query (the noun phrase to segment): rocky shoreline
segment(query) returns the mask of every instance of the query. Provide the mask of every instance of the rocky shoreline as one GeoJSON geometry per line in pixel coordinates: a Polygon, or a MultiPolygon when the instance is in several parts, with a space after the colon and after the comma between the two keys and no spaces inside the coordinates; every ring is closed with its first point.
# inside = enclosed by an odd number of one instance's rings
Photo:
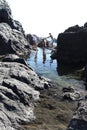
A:
{"type": "Polygon", "coordinates": [[[14,129],[14,130],[17,128],[14,128],[22,124],[26,124],[26,123],[31,121],[35,119],[34,111],[34,107],[35,103],[41,98],[39,98],[40,94],[39,90],[46,89],[50,87],[51,83],[46,79],[37,75],[32,69],[32,68],[26,65],[24,60],[15,55],[10,54],[10,55],[2,60],[2,62],[0,62],[0,99],[0,117],[1,121],[0,123],[0,127],[7,130],[8,129],[10,130],[14,129]]]}
{"type": "Polygon", "coordinates": [[[15,130],[22,129],[22,127],[21,126],[29,123],[35,120],[34,108],[35,108],[37,102],[40,101],[40,91],[44,90],[48,90],[48,88],[52,86],[52,84],[50,80],[46,79],[43,77],[39,76],[33,71],[31,67],[27,66],[27,65],[23,58],[19,57],[21,56],[30,53],[31,46],[30,45],[25,36],[25,34],[21,24],[17,21],[15,21],[12,17],[11,10],[8,4],[5,0],[0,0],[0,129],[7,130],[15,130]]]}
{"type": "Polygon", "coordinates": [[[30,51],[31,47],[25,36],[25,34],[21,24],[17,21],[15,21],[12,17],[11,10],[8,4],[5,0],[0,0],[0,129],[7,130],[14,130],[19,129],[19,125],[26,124],[24,123],[30,122],[35,119],[34,111],[34,107],[35,103],[41,98],[39,96],[40,94],[39,90],[50,87],[50,81],[44,78],[39,76],[33,71],[31,67],[27,66],[27,65],[23,58],[22,58],[19,56],[26,55],[31,52],[30,51]]]}
{"type": "Polygon", "coordinates": [[[30,66],[26,64],[25,60],[20,56],[26,55],[30,52],[31,48],[30,44],[27,40],[23,29],[21,24],[17,21],[12,18],[11,10],[8,4],[5,0],[0,0],[0,130],[54,130],[66,130],[64,129],[70,130],[86,130],[87,126],[86,124],[87,120],[87,99],[86,92],[82,95],[77,91],[73,88],[66,88],[66,87],[62,90],[61,91],[62,86],[60,87],[57,86],[48,79],[45,78],[36,74],[30,66]],[[68,123],[69,124],[68,129],[67,128],[68,123]],[[80,123],[81,127],[78,127],[80,123]],[[73,116],[74,111],[75,112],[74,116],[73,116]],[[71,121],[72,115],[73,119],[71,121]]]}

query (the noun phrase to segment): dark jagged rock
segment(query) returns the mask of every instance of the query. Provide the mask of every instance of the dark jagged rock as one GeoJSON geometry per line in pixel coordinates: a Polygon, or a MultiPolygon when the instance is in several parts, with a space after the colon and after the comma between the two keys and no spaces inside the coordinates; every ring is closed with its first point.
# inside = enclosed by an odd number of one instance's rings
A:
{"type": "Polygon", "coordinates": [[[31,34],[27,34],[26,37],[26,38],[31,45],[33,45],[34,44],[33,37],[31,34]]]}
{"type": "Polygon", "coordinates": [[[5,22],[5,23],[9,23],[12,18],[11,11],[11,10],[8,4],[5,0],[0,0],[0,23],[5,22]]]}
{"type": "Polygon", "coordinates": [[[30,49],[29,44],[25,38],[23,34],[24,33],[22,33],[19,31],[14,29],[10,29],[12,28],[6,23],[1,23],[0,26],[0,54],[10,54],[8,53],[12,54],[16,54],[20,55],[27,54],[29,51],[29,47],[30,49]]]}
{"type": "Polygon", "coordinates": [[[51,54],[51,58],[54,60],[55,59],[57,59],[57,49],[55,48],[56,49],[52,50],[51,54]]]}
{"type": "Polygon", "coordinates": [[[12,18],[11,10],[8,4],[5,0],[0,0],[0,55],[7,54],[11,53],[20,55],[27,54],[29,51],[30,53],[30,46],[28,42],[25,37],[24,31],[20,22],[17,21],[12,18]]]}
{"type": "Polygon", "coordinates": [[[87,30],[86,23],[84,27],[79,27],[78,25],[71,27],[64,32],[65,33],[60,33],[57,39],[58,46],[57,49],[57,58],[59,63],[70,64],[85,64],[87,61],[87,48],[86,50],[87,46],[87,30]]]}
{"type": "Polygon", "coordinates": [[[81,101],[78,103],[78,107],[77,110],[74,115],[72,120],[71,120],[69,125],[67,129],[68,130],[87,130],[87,100],[83,100],[85,101],[81,101]]]}
{"type": "Polygon", "coordinates": [[[77,25],[70,27],[63,32],[68,32],[66,33],[71,32],[77,32],[81,30],[82,29],[84,28],[79,26],[80,25],[77,25]]]}
{"type": "Polygon", "coordinates": [[[9,6],[5,0],[0,0],[0,55],[5,55],[0,63],[0,129],[5,130],[18,130],[20,125],[28,123],[33,120],[35,119],[34,112],[34,106],[37,100],[39,100],[39,95],[40,93],[36,90],[48,89],[46,88],[50,87],[50,81],[49,81],[42,77],[40,77],[33,71],[31,67],[27,66],[26,61],[18,56],[22,55],[27,54],[30,52],[30,45],[26,38],[25,37],[24,31],[21,24],[17,21],[13,20],[9,6]]]}
{"type": "Polygon", "coordinates": [[[25,33],[21,23],[20,22],[16,20],[11,20],[13,21],[9,24],[13,30],[14,29],[15,29],[23,33],[25,38],[25,33]]]}
{"type": "Polygon", "coordinates": [[[0,23],[8,23],[6,24],[11,25],[9,26],[13,29],[15,29],[22,32],[24,35],[24,31],[20,22],[13,19],[12,15],[11,10],[8,4],[5,0],[0,0],[0,23]]]}
{"type": "Polygon", "coordinates": [[[63,92],[62,96],[64,100],[74,101],[79,100],[83,99],[82,98],[81,95],[79,91],[74,89],[74,88],[70,86],[68,87],[64,87],[62,91],[63,91],[63,92]]]}

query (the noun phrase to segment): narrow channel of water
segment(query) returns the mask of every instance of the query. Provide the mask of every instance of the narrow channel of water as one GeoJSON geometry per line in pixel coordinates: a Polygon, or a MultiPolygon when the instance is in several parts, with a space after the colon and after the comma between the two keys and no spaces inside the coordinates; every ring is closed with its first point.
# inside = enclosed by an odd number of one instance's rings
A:
{"type": "Polygon", "coordinates": [[[39,49],[36,51],[32,51],[28,58],[27,59],[27,63],[34,69],[36,73],[50,79],[56,83],[63,86],[74,86],[84,89],[82,88],[86,88],[85,87],[83,83],[83,81],[72,79],[74,78],[69,77],[64,75],[65,76],[59,76],[57,70],[57,61],[55,60],[52,61],[50,57],[51,53],[52,50],[48,49],[37,48],[39,49]]]}

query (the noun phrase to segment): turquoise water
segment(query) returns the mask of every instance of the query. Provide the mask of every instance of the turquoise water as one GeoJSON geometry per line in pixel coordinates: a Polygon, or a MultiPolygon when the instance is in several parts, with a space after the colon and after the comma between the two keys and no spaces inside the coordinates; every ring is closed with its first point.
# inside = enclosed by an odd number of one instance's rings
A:
{"type": "Polygon", "coordinates": [[[78,80],[76,80],[72,78],[65,75],[61,76],[58,75],[57,68],[57,61],[55,60],[52,61],[50,57],[51,53],[52,50],[48,49],[37,48],[39,49],[36,51],[32,51],[31,53],[27,59],[27,63],[33,68],[36,73],[40,75],[50,79],[56,83],[63,86],[75,86],[81,88],[85,88],[83,82],[84,81],[78,80]]]}

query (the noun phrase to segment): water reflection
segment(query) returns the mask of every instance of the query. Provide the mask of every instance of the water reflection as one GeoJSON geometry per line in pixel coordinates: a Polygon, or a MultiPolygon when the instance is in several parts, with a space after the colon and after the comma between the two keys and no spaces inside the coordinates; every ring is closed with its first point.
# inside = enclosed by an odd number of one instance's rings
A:
{"type": "MultiPolygon", "coordinates": [[[[46,60],[49,60],[50,65],[50,67],[52,62],[53,64],[53,60],[51,58],[49,59],[51,60],[45,58],[47,57],[47,49],[43,48],[42,49],[42,54],[39,53],[37,49],[34,53],[35,54],[34,59],[35,64],[37,64],[38,56],[41,57],[42,57],[42,63],[45,64],[46,62],[46,60]],[[39,56],[39,54],[40,54],[40,55],[39,56]]],[[[51,54],[50,51],[49,54],[51,54]]],[[[30,55],[29,58],[31,58],[30,55]]]]}
{"type": "Polygon", "coordinates": [[[72,72],[70,71],[74,69],[75,70],[73,66],[71,67],[72,66],[68,66],[57,64],[59,63],[55,60],[52,61],[50,57],[51,53],[51,50],[44,48],[46,49],[38,48],[38,51],[32,51],[28,58],[27,59],[27,63],[33,68],[36,73],[52,80],[59,85],[60,83],[60,87],[63,86],[73,86],[73,85],[80,88],[84,88],[83,83],[83,81],[78,80],[80,81],[74,79],[70,77],[65,76],[65,74],[72,72]],[[63,75],[64,76],[59,76],[59,75],[63,75]]]}
{"type": "Polygon", "coordinates": [[[57,65],[56,60],[52,61],[50,55],[51,57],[51,52],[52,50],[44,48],[38,48],[38,50],[36,51],[32,51],[27,60],[27,63],[35,70],[37,74],[42,75],[46,77],[51,79],[56,80],[57,77],[58,79],[57,69],[56,71],[57,65]]]}
{"type": "Polygon", "coordinates": [[[45,64],[46,60],[46,55],[45,48],[42,49],[43,55],[43,64],[45,64]]]}
{"type": "Polygon", "coordinates": [[[37,65],[37,53],[38,53],[36,49],[35,56],[34,60],[37,65]]]}

